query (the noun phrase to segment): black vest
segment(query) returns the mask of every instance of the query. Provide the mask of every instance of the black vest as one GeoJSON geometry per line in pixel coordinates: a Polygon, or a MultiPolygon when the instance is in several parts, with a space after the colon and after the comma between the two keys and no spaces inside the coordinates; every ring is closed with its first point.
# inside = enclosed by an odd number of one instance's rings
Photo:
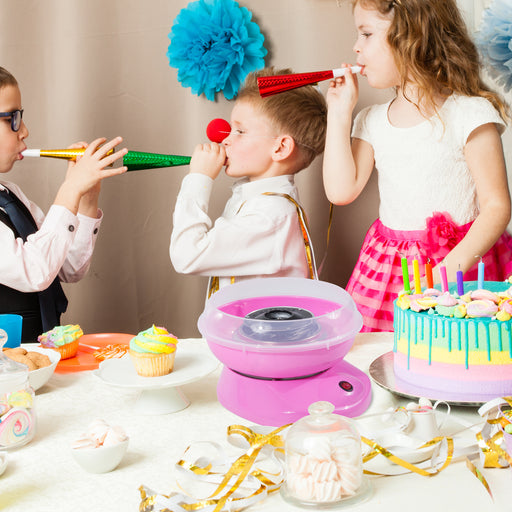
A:
{"type": "MultiPolygon", "coordinates": [[[[0,313],[7,313],[18,314],[23,317],[22,330],[22,342],[33,342],[37,341],[37,336],[43,332],[39,298],[37,292],[21,292],[7,286],[0,284],[0,313]]],[[[20,236],[16,229],[15,229],[6,213],[0,208],[0,221],[7,225],[14,233],[16,237],[20,236]]],[[[27,214],[31,217],[30,212],[25,208],[27,214]]]]}

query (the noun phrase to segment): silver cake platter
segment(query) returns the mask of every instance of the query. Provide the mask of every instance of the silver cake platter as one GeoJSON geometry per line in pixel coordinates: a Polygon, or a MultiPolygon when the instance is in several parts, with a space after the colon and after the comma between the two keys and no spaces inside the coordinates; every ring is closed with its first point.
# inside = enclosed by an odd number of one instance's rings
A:
{"type": "Polygon", "coordinates": [[[430,390],[426,388],[416,388],[411,385],[398,384],[395,378],[393,366],[393,352],[391,351],[378,356],[370,365],[369,370],[370,376],[375,383],[394,394],[403,397],[411,399],[427,398],[432,401],[443,401],[454,406],[479,407],[485,403],[484,401],[469,401],[462,398],[455,393],[448,391],[430,390]]]}

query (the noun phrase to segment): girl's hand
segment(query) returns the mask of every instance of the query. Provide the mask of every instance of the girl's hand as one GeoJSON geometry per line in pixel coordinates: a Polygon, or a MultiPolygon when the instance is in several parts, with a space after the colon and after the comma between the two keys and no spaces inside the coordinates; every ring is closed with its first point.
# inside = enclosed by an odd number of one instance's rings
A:
{"type": "MultiPolygon", "coordinates": [[[[356,105],[358,98],[358,80],[355,74],[348,70],[343,77],[339,77],[330,82],[330,86],[326,94],[326,101],[330,111],[335,110],[343,114],[349,113],[351,115],[356,105]]],[[[350,68],[349,64],[344,63],[341,67],[344,68],[350,68]]]]}
{"type": "Polygon", "coordinates": [[[196,146],[192,155],[190,165],[190,173],[199,173],[208,176],[214,180],[219,174],[226,160],[226,153],[223,145],[215,143],[204,143],[196,146]]]}

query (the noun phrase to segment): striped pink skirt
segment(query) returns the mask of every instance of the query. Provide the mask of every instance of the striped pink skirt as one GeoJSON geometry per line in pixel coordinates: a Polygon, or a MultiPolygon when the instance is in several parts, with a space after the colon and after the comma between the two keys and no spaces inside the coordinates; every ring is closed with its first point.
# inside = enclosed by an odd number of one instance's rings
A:
{"type": "MultiPolygon", "coordinates": [[[[354,300],[363,318],[363,327],[361,332],[386,331],[393,331],[393,302],[404,287],[401,263],[401,258],[406,257],[409,263],[411,287],[415,286],[412,279],[412,261],[417,258],[423,278],[425,265],[429,259],[433,267],[442,261],[445,256],[455,247],[468,231],[472,223],[461,226],[455,225],[448,214],[437,213],[427,220],[427,229],[419,231],[402,231],[389,229],[378,220],[373,223],[367,233],[357,262],[346,288],[354,300]]],[[[481,258],[485,265],[485,281],[503,281],[512,274],[512,237],[506,231],[491,250],[481,258]]],[[[479,260],[475,260],[475,266],[463,275],[465,281],[477,280],[477,264],[479,260]]]]}

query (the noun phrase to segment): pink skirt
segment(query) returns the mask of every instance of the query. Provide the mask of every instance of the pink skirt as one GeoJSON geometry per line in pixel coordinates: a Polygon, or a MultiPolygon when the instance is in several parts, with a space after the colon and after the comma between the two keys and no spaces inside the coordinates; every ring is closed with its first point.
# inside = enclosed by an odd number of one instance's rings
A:
{"type": "MultiPolygon", "coordinates": [[[[352,297],[363,317],[363,327],[361,332],[385,331],[393,331],[393,302],[404,287],[401,260],[402,256],[408,258],[411,287],[414,286],[412,275],[412,260],[418,259],[421,277],[424,276],[425,263],[429,260],[433,267],[442,261],[445,256],[455,247],[468,231],[472,223],[461,226],[454,224],[449,215],[444,213],[437,213],[427,220],[427,229],[420,231],[402,231],[389,229],[378,220],[373,223],[367,233],[357,262],[346,288],[352,297]]],[[[490,251],[481,258],[485,265],[485,281],[503,281],[512,274],[512,236],[505,232],[490,251]]],[[[477,281],[477,265],[479,260],[475,260],[475,265],[463,275],[465,281],[477,281]]]]}

